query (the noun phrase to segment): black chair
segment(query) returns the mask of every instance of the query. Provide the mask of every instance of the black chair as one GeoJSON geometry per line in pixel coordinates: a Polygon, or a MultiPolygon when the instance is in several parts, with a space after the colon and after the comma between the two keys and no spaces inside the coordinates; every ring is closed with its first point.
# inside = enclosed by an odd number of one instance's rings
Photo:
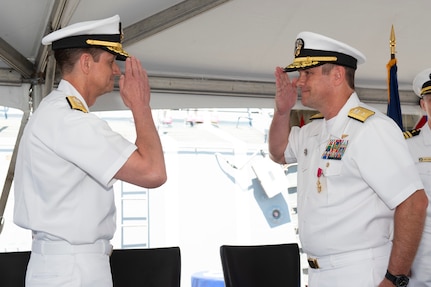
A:
{"type": "Polygon", "coordinates": [[[243,246],[224,245],[220,247],[220,252],[224,278],[226,287],[300,287],[300,257],[298,244],[294,243],[286,243],[288,244],[265,245],[243,246]]]}
{"type": "Polygon", "coordinates": [[[17,252],[10,252],[0,253],[0,285],[10,287],[25,287],[25,279],[28,261],[29,261],[31,252],[29,251],[21,251],[17,252]]]}
{"type": "Polygon", "coordinates": [[[180,251],[179,247],[168,247],[164,248],[134,249],[115,249],[112,254],[110,260],[113,283],[113,287],[132,287],[136,286],[151,287],[180,287],[181,261],[180,251]]]}

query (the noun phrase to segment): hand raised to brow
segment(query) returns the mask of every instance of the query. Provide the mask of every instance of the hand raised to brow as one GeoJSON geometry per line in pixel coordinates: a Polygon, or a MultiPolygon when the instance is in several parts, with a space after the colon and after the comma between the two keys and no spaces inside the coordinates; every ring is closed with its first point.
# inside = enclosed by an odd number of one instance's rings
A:
{"type": "Polygon", "coordinates": [[[298,97],[296,84],[297,80],[296,78],[291,80],[290,79],[287,73],[285,73],[281,67],[276,67],[275,73],[276,85],[276,91],[275,100],[276,108],[277,112],[282,113],[286,113],[290,111],[296,103],[298,97]]]}
{"type": "Polygon", "coordinates": [[[124,103],[127,107],[132,108],[137,105],[149,105],[150,97],[150,88],[147,73],[143,68],[139,60],[135,57],[130,57],[126,59],[125,68],[125,73],[121,76],[119,81],[120,93],[124,103]]]}

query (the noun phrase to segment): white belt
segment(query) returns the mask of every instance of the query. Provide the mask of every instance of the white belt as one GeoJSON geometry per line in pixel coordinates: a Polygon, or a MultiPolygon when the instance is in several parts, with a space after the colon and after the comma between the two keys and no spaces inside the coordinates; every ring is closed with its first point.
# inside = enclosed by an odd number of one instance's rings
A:
{"type": "Polygon", "coordinates": [[[342,253],[340,254],[331,255],[319,257],[315,257],[310,255],[308,257],[308,261],[310,268],[315,269],[325,269],[334,268],[340,266],[345,266],[363,260],[371,259],[380,257],[385,256],[389,257],[391,250],[392,244],[388,244],[378,247],[342,253]]]}
{"type": "Polygon", "coordinates": [[[37,240],[33,240],[32,245],[32,252],[48,255],[74,254],[83,253],[97,253],[102,254],[111,255],[113,247],[107,240],[99,240],[92,244],[85,244],[73,245],[65,241],[51,241],[37,240]]]}

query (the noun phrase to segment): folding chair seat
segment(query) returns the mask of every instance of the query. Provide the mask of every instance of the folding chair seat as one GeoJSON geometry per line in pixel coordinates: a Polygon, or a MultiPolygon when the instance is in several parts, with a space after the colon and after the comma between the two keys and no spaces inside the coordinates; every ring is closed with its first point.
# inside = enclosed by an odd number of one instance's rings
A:
{"type": "Polygon", "coordinates": [[[137,286],[148,287],[180,287],[181,261],[180,251],[179,247],[168,247],[164,248],[132,249],[115,249],[112,254],[110,260],[113,283],[113,287],[133,287],[137,286]]]}
{"type": "Polygon", "coordinates": [[[300,257],[298,244],[294,243],[286,243],[288,244],[266,245],[242,246],[224,245],[220,247],[220,252],[224,278],[226,287],[300,287],[300,257]]]}

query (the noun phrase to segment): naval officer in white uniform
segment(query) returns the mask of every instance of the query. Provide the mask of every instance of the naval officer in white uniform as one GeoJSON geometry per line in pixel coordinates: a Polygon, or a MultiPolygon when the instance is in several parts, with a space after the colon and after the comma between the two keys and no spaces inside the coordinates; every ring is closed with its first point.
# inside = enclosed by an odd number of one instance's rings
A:
{"type": "Polygon", "coordinates": [[[298,216],[299,234],[303,249],[307,253],[309,264],[309,287],[344,287],[407,286],[410,269],[422,232],[428,201],[402,133],[394,121],[376,110],[362,103],[355,91],[354,78],[357,65],[365,62],[365,57],[361,52],[346,44],[325,36],[310,32],[302,32],[297,36],[293,63],[284,68],[277,67],[275,72],[276,82],[275,111],[269,134],[269,151],[272,159],[281,164],[298,162],[298,216]],[[298,98],[299,89],[302,104],[320,112],[311,122],[301,128],[290,126],[290,113],[298,98]],[[287,72],[299,71],[299,78],[290,78],[287,72]]]}
{"type": "MultiPolygon", "coordinates": [[[[420,100],[420,106],[427,116],[427,121],[423,127],[417,130],[408,131],[404,133],[408,145],[414,161],[417,167],[428,197],[431,197],[431,67],[418,73],[413,82],[413,90],[420,100]]],[[[428,205],[427,216],[421,242],[412,267],[411,282],[409,286],[416,287],[431,287],[431,207],[428,205]]]]}
{"type": "Polygon", "coordinates": [[[77,23],[51,33],[43,38],[43,45],[51,45],[62,77],[57,89],[43,99],[26,126],[19,148],[15,174],[15,197],[14,220],[17,225],[33,231],[32,251],[26,275],[26,286],[104,286],[112,286],[109,258],[112,247],[109,242],[112,238],[116,229],[113,184],[117,179],[148,188],[158,187],[166,181],[166,171],[163,153],[158,133],[154,124],[150,104],[150,89],[146,72],[136,58],[130,57],[121,47],[122,34],[119,15],[104,19],[77,23]],[[123,101],[133,114],[137,137],[133,144],[111,129],[108,124],[90,112],[90,108],[98,97],[113,90],[115,77],[119,77],[120,94],[123,101]],[[116,60],[126,61],[123,76],[116,60]]]}

